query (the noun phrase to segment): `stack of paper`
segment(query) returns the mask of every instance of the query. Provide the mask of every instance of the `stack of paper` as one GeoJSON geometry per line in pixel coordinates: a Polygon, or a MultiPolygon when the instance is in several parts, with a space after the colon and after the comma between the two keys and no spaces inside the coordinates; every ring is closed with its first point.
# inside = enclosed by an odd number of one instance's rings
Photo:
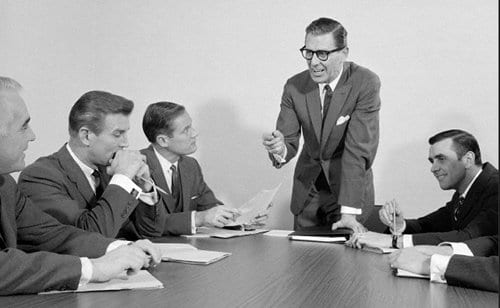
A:
{"type": "Polygon", "coordinates": [[[210,237],[217,238],[221,238],[225,239],[230,238],[251,235],[256,234],[263,233],[268,231],[268,229],[243,230],[230,230],[212,227],[213,228],[205,227],[197,228],[197,233],[193,235],[182,235],[183,237],[192,238],[205,238],[210,237]]]}
{"type": "Polygon", "coordinates": [[[341,228],[333,231],[329,230],[315,230],[315,229],[300,231],[296,231],[290,234],[289,237],[290,240],[308,241],[321,242],[340,242],[340,243],[344,242],[349,238],[352,233],[352,229],[341,228]]]}
{"type": "Polygon", "coordinates": [[[394,272],[396,276],[400,277],[419,278],[425,278],[427,279],[431,276],[429,275],[424,275],[408,271],[400,269],[395,269],[394,272]]]}
{"type": "Polygon", "coordinates": [[[206,250],[200,250],[193,246],[189,244],[168,243],[164,243],[158,244],[158,243],[154,245],[160,248],[161,252],[163,261],[168,261],[184,263],[193,264],[197,264],[206,265],[220,260],[232,254],[231,253],[214,251],[206,250]]]}
{"type": "Polygon", "coordinates": [[[398,250],[399,249],[394,248],[382,247],[375,247],[363,246],[362,250],[364,250],[381,254],[388,254],[398,250]]]}
{"type": "Polygon", "coordinates": [[[54,291],[44,292],[38,293],[41,294],[67,293],[69,292],[82,292],[105,291],[123,290],[130,289],[156,289],[163,288],[163,284],[146,270],[140,270],[137,274],[131,275],[127,277],[129,279],[113,279],[107,282],[99,283],[89,283],[84,286],[80,287],[76,290],[54,291]]]}

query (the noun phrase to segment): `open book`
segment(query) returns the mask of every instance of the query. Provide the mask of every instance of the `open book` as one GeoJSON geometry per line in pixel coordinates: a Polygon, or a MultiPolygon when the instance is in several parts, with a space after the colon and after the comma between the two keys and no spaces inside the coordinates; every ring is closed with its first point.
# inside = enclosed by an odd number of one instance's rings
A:
{"type": "Polygon", "coordinates": [[[290,234],[289,237],[290,240],[308,241],[321,242],[338,242],[342,243],[349,239],[350,235],[354,232],[350,229],[344,228],[340,228],[334,231],[328,230],[323,230],[313,229],[300,231],[296,231],[290,234]]]}
{"type": "Polygon", "coordinates": [[[156,289],[163,288],[163,284],[146,270],[141,270],[136,274],[128,276],[127,275],[128,279],[113,279],[107,282],[99,283],[89,283],[84,286],[80,287],[76,290],[52,291],[38,293],[41,294],[53,294],[57,293],[80,292],[109,291],[121,290],[134,289],[156,289]]]}
{"type": "Polygon", "coordinates": [[[157,243],[153,245],[158,247],[161,251],[163,261],[168,261],[192,264],[197,264],[206,265],[220,260],[232,254],[231,253],[197,249],[197,248],[189,244],[169,243],[157,243]]]}

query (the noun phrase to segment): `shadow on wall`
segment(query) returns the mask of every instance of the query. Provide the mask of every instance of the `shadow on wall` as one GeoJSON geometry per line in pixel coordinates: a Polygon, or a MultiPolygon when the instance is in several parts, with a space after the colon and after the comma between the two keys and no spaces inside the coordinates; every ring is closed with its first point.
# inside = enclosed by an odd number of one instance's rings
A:
{"type": "Polygon", "coordinates": [[[262,145],[261,138],[263,132],[248,125],[240,117],[236,103],[221,99],[208,101],[198,108],[192,118],[196,119],[193,124],[199,133],[198,142],[199,149],[196,155],[202,167],[205,180],[218,197],[226,204],[238,207],[250,199],[262,189],[271,189],[283,183],[274,200],[274,205],[268,223],[268,228],[286,228],[291,229],[293,225],[293,218],[289,209],[294,162],[280,169],[274,169],[262,145]]]}

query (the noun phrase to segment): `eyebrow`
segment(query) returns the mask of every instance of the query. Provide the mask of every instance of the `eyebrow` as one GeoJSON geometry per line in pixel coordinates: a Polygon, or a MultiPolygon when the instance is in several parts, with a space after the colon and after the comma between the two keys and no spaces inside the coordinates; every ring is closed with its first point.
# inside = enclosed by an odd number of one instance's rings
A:
{"type": "Polygon", "coordinates": [[[25,121],[22,126],[24,127],[25,126],[31,121],[31,119],[29,116],[25,121]]]}
{"type": "Polygon", "coordinates": [[[442,154],[438,154],[432,157],[428,157],[428,160],[432,162],[434,159],[446,158],[446,156],[442,154]]]}

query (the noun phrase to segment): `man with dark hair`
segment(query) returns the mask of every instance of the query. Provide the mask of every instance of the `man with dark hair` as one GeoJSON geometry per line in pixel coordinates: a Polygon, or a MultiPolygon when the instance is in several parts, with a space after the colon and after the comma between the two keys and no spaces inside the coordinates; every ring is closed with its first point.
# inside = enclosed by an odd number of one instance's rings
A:
{"type": "Polygon", "coordinates": [[[28,148],[28,143],[35,140],[35,136],[29,125],[30,117],[24,101],[20,95],[21,85],[9,77],[0,77],[0,238],[0,295],[35,293],[53,290],[74,290],[90,282],[99,282],[125,276],[129,273],[139,270],[143,266],[148,267],[151,259],[153,265],[161,261],[159,251],[147,240],[141,240],[126,246],[124,241],[113,241],[95,233],[88,232],[62,224],[49,215],[43,212],[20,192],[14,180],[9,173],[21,170],[24,166],[24,151],[28,148]]]}
{"type": "Polygon", "coordinates": [[[432,282],[438,282],[456,286],[479,289],[489,291],[498,292],[499,272],[498,243],[498,235],[493,236],[482,237],[469,240],[462,243],[445,242],[437,246],[418,246],[402,249],[395,252],[390,256],[390,263],[392,268],[401,269],[415,273],[429,276],[432,282]]]}
{"type": "Polygon", "coordinates": [[[163,228],[158,220],[157,199],[156,192],[148,193],[151,189],[149,170],[144,157],[139,151],[124,150],[128,146],[127,133],[129,126],[129,116],[133,109],[133,102],[120,96],[101,91],[90,91],[79,98],[72,108],[69,115],[69,141],[57,152],[39,159],[24,170],[19,177],[20,188],[37,206],[63,223],[75,226],[88,231],[98,232],[108,237],[123,237],[129,239],[160,236],[163,228]]]}
{"type": "Polygon", "coordinates": [[[155,183],[169,194],[162,195],[160,212],[164,217],[164,229],[163,234],[196,234],[196,227],[205,226],[222,227],[235,219],[239,212],[232,208],[222,206],[223,203],[216,199],[215,195],[204,181],[200,165],[195,159],[186,155],[194,153],[197,149],[196,141],[197,133],[193,127],[191,118],[183,106],[170,102],[158,102],[148,106],[143,118],[143,129],[146,136],[151,143],[149,147],[140,151],[146,156],[151,172],[151,176],[155,183]]]}
{"type": "Polygon", "coordinates": [[[482,164],[481,154],[477,140],[470,134],[461,130],[455,129],[439,133],[429,139],[430,147],[428,159],[431,163],[431,170],[443,190],[455,190],[453,197],[445,206],[432,213],[417,219],[405,219],[403,214],[398,204],[395,200],[387,202],[379,212],[380,220],[392,229],[395,224],[396,230],[392,230],[393,236],[371,232],[355,234],[347,244],[358,247],[366,246],[403,248],[415,245],[436,245],[442,242],[460,242],[478,237],[498,234],[498,170],[488,163],[482,164]]]}
{"type": "Polygon", "coordinates": [[[346,61],[348,55],[347,32],[339,22],[328,18],[319,18],[306,27],[305,44],[300,50],[307,63],[309,69],[290,78],[285,84],[276,129],[273,133],[263,135],[263,143],[275,167],[279,168],[288,162],[297,154],[301,131],[304,138],[304,146],[296,164],[291,203],[291,210],[294,216],[294,229],[298,230],[310,227],[321,227],[334,229],[345,227],[358,231],[366,230],[361,223],[369,216],[374,204],[374,193],[372,167],[378,145],[379,134],[380,84],[378,76],[369,70],[354,63],[346,61]]]}

